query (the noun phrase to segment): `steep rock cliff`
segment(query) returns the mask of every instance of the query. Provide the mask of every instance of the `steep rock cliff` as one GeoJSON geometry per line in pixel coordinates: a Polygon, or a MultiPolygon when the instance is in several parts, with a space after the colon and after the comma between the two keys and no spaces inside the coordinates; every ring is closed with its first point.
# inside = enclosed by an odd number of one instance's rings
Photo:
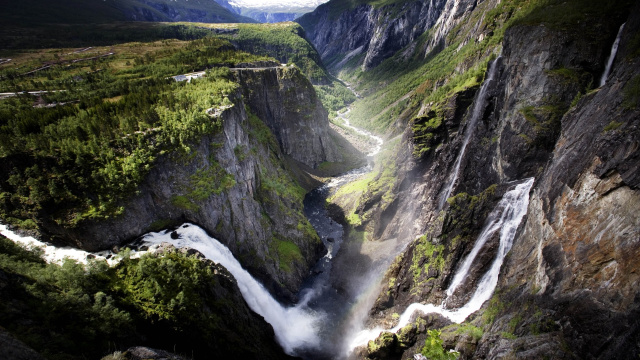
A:
{"type": "Polygon", "coordinates": [[[238,82],[242,84],[244,101],[249,105],[259,118],[263,120],[275,135],[283,153],[313,168],[326,161],[332,162],[341,161],[340,155],[336,150],[336,146],[328,135],[329,131],[328,115],[317,96],[313,86],[295,67],[269,67],[258,69],[239,69],[234,72],[238,82]]]}
{"type": "Polygon", "coordinates": [[[421,1],[397,2],[382,6],[364,3],[341,11],[344,5],[335,0],[320,6],[313,12],[305,15],[296,20],[306,29],[308,39],[314,44],[326,65],[333,70],[340,70],[348,63],[355,61],[365,70],[373,68],[405,47],[410,49],[415,46],[416,40],[429,29],[435,28],[435,35],[427,52],[442,42],[448,32],[466,17],[463,17],[475,8],[477,2],[468,0],[459,0],[453,1],[437,0],[435,1],[421,1]]]}
{"type": "Polygon", "coordinates": [[[106,249],[125,243],[146,232],[188,221],[197,223],[228,246],[244,266],[280,297],[292,299],[302,281],[323,250],[322,244],[302,212],[302,202],[305,192],[292,177],[289,166],[281,149],[288,151],[291,156],[311,165],[338,158],[331,151],[332,142],[326,133],[328,126],[326,115],[309,82],[295,69],[238,70],[240,78],[250,78],[262,85],[245,89],[246,98],[239,93],[230,95],[235,105],[209,110],[209,115],[221,119],[223,124],[219,133],[203,137],[191,146],[191,152],[187,154],[176,152],[161,156],[133,197],[124,204],[124,215],[100,221],[85,220],[73,228],[65,228],[44,219],[43,228],[52,235],[52,241],[67,243],[88,250],[106,249]],[[283,107],[270,110],[270,101],[276,102],[283,107]],[[247,112],[244,106],[264,118],[247,112]],[[311,116],[307,115],[307,109],[313,109],[311,116]],[[279,136],[277,140],[272,131],[279,136]]]}
{"type": "MultiPolygon", "coordinates": [[[[500,56],[498,49],[488,68],[495,67],[494,77],[486,73],[483,85],[455,91],[439,103],[423,103],[417,116],[407,126],[395,157],[394,181],[383,199],[374,191],[366,191],[355,213],[366,221],[358,226],[377,240],[414,239],[390,267],[382,291],[370,313],[370,324],[393,325],[395,313],[401,313],[413,302],[439,304],[446,298],[448,307],[457,308],[464,304],[493,260],[498,238],[490,238],[472,266],[467,280],[451,297],[444,294],[457,268],[470,251],[490,211],[513,184],[531,176],[536,178],[527,217],[522,223],[505,266],[495,297],[463,327],[451,326],[443,336],[447,345],[461,351],[463,358],[499,358],[510,355],[520,358],[561,357],[593,358],[637,357],[637,333],[638,289],[635,268],[629,260],[637,255],[638,222],[637,163],[637,59],[637,16],[632,12],[624,31],[612,75],[604,88],[594,89],[602,73],[616,33],[625,16],[566,24],[540,21],[540,15],[525,17],[505,32],[500,56]],[[464,144],[466,131],[472,131],[458,172],[454,166],[464,144]],[[485,331],[479,336],[466,336],[469,326],[485,331]],[[453,177],[451,196],[446,202],[446,186],[453,177]],[[476,110],[479,118],[474,126],[470,120],[476,110]]],[[[407,359],[422,348],[428,327],[442,328],[451,322],[437,315],[427,315],[398,333],[385,351],[395,357],[407,359]]],[[[486,15],[475,13],[467,25],[472,30],[459,47],[470,41],[483,42],[483,36],[490,33],[482,20],[486,15]]],[[[376,357],[384,341],[382,337],[367,356],[376,357]]],[[[457,66],[456,71],[470,70],[473,58],[457,66]]],[[[433,32],[432,39],[448,35],[433,32]]],[[[483,12],[498,6],[494,2],[483,12]]],[[[430,84],[436,91],[441,84],[430,84]]]]}

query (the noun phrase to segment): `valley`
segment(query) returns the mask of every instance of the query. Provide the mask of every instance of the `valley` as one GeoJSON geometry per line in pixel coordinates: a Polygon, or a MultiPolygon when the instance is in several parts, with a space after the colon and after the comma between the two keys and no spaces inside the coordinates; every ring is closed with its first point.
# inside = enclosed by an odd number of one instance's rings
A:
{"type": "MultiPolygon", "coordinates": [[[[110,18],[93,25],[84,21],[29,26],[17,37],[19,10],[0,34],[0,277],[0,343],[4,349],[49,359],[132,359],[137,351],[158,352],[178,359],[215,357],[333,359],[435,359],[564,358],[587,359],[633,358],[638,356],[638,275],[634,259],[640,254],[638,171],[640,9],[634,1],[618,0],[606,4],[593,0],[512,0],[364,1],[331,0],[291,22],[264,24],[212,22],[207,13],[184,19],[181,12],[204,5],[174,4],[172,23],[115,22],[110,18]]],[[[135,1],[118,0],[116,10],[128,9],[135,1]]],[[[228,2],[226,12],[245,15],[228,2]]]]}

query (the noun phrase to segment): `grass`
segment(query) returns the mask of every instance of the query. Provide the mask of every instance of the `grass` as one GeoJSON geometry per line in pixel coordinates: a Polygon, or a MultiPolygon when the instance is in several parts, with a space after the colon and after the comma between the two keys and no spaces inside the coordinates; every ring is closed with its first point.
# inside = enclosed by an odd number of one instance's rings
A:
{"type": "Polygon", "coordinates": [[[279,266],[281,270],[287,272],[291,272],[292,268],[291,265],[296,262],[300,262],[304,260],[303,259],[300,249],[295,243],[289,241],[277,240],[276,238],[275,243],[276,241],[277,250],[279,261],[279,266]]]}
{"type": "Polygon", "coordinates": [[[328,74],[323,66],[319,55],[312,45],[304,37],[304,31],[301,26],[293,22],[285,22],[273,24],[237,24],[231,25],[225,24],[221,25],[215,24],[197,24],[197,27],[234,29],[232,34],[220,34],[219,36],[236,44],[240,49],[254,54],[273,57],[282,63],[292,63],[299,67],[304,74],[315,84],[330,84],[328,74]]]}
{"type": "Polygon", "coordinates": [[[423,274],[428,274],[430,269],[436,269],[441,272],[444,270],[445,264],[445,259],[443,255],[444,245],[440,244],[437,245],[433,244],[428,240],[426,235],[424,235],[418,239],[414,249],[412,263],[409,270],[413,277],[414,287],[419,285],[421,283],[421,279],[424,278],[423,274]]]}

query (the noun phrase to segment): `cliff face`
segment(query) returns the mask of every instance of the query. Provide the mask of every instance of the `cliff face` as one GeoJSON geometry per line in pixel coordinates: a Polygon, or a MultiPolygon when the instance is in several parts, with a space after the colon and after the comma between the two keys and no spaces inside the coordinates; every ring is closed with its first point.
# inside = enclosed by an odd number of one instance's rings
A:
{"type": "Polygon", "coordinates": [[[373,68],[403,48],[415,46],[415,40],[426,31],[433,28],[438,30],[431,44],[431,48],[441,43],[449,30],[459,23],[476,5],[476,1],[462,0],[451,1],[437,0],[435,1],[421,1],[403,2],[379,7],[367,4],[358,5],[348,10],[340,12],[338,2],[332,2],[319,6],[314,12],[304,15],[297,20],[306,30],[308,39],[314,44],[326,65],[333,70],[339,70],[351,60],[356,59],[358,64],[362,64],[364,70],[373,68]]]}
{"type": "Polygon", "coordinates": [[[342,160],[328,134],[329,129],[327,112],[320,102],[311,83],[296,69],[291,67],[271,67],[257,70],[251,69],[240,69],[235,72],[235,76],[243,88],[243,96],[246,102],[256,114],[261,119],[267,124],[276,137],[283,153],[290,156],[294,159],[314,168],[324,161],[334,162],[342,160]]]}
{"type": "Polygon", "coordinates": [[[100,250],[123,244],[144,233],[188,221],[196,223],[227,245],[243,265],[277,295],[291,299],[311,267],[322,253],[323,245],[302,213],[304,191],[291,176],[285,161],[285,154],[311,166],[338,157],[331,150],[331,141],[326,134],[328,123],[325,112],[317,100],[312,85],[295,69],[271,69],[259,70],[239,69],[237,75],[245,86],[245,98],[240,93],[232,95],[234,105],[208,111],[210,116],[222,119],[223,126],[219,133],[203,137],[192,146],[190,154],[176,153],[161,156],[135,195],[123,205],[125,210],[122,216],[101,221],[84,221],[74,228],[63,228],[51,222],[44,224],[45,229],[60,241],[72,241],[75,246],[89,250],[100,250]],[[294,248],[293,254],[282,253],[283,245],[294,248]],[[245,107],[254,113],[247,113],[245,107]]]}
{"type": "MultiPolygon", "coordinates": [[[[422,103],[415,95],[415,115],[408,124],[396,121],[406,127],[393,162],[398,164],[390,190],[382,199],[375,191],[366,190],[355,212],[364,222],[356,229],[367,231],[373,240],[413,239],[387,272],[380,295],[370,312],[370,325],[381,324],[392,327],[395,313],[400,314],[413,302],[439,304],[446,299],[446,306],[455,309],[464,305],[493,261],[498,247],[498,236],[491,237],[481,249],[464,283],[450,296],[445,293],[462,261],[470,252],[488,217],[504,193],[526,178],[535,177],[527,215],[519,227],[492,300],[468,320],[467,328],[455,325],[444,330],[445,345],[461,352],[463,358],[500,358],[511,355],[520,358],[632,358],[638,355],[636,317],[639,309],[637,271],[631,259],[638,255],[638,130],[638,24],[637,10],[627,19],[619,17],[562,26],[527,17],[508,29],[501,40],[502,47],[491,60],[482,85],[457,90],[439,103],[422,103]],[[604,87],[594,90],[603,71],[619,26],[627,20],[611,76],[604,87]],[[446,202],[447,184],[453,179],[451,198],[446,202]],[[478,328],[480,335],[468,335],[469,326],[478,328]],[[459,170],[455,166],[464,147],[459,170]]],[[[448,24],[464,24],[459,32],[471,29],[457,49],[472,41],[480,43],[493,32],[486,24],[490,9],[502,10],[496,2],[483,3],[483,12],[467,12],[474,7],[466,2],[447,2],[423,48],[436,53],[439,40],[446,46],[452,29],[448,24]]],[[[427,328],[442,328],[452,323],[439,315],[423,315],[388,342],[382,337],[361,356],[376,358],[383,354],[408,360],[423,347],[427,328]]],[[[320,26],[307,32],[317,35],[313,40],[323,57],[336,55],[328,41],[319,40],[320,26]]],[[[471,67],[472,59],[459,64],[455,71],[463,72],[471,67]]],[[[392,31],[395,17],[379,22],[392,31]]],[[[356,48],[343,44],[342,52],[356,48]]],[[[429,83],[434,92],[442,85],[429,83]]],[[[353,10],[340,16],[354,16],[353,10]]]]}

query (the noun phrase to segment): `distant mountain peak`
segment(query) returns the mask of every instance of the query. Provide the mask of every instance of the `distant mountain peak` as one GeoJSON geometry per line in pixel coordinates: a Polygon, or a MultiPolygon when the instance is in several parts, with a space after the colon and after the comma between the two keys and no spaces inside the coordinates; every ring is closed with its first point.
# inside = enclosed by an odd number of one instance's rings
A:
{"type": "Polygon", "coordinates": [[[216,0],[220,5],[233,12],[251,18],[260,22],[274,22],[291,21],[305,14],[314,10],[320,5],[325,3],[329,0],[216,0]]]}

